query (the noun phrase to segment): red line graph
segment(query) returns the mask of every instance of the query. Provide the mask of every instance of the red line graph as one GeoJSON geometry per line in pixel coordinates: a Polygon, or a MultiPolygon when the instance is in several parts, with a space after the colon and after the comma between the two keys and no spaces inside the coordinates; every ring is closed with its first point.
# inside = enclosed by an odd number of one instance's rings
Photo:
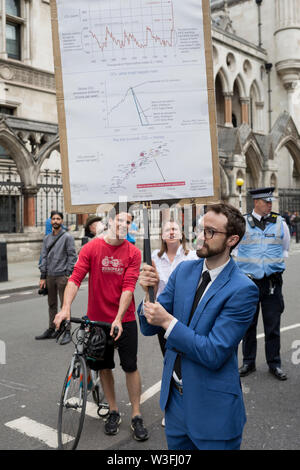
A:
{"type": "Polygon", "coordinates": [[[133,42],[138,48],[143,49],[149,47],[151,40],[163,47],[173,47],[175,43],[175,31],[174,18],[173,5],[170,0],[171,12],[171,17],[169,20],[171,24],[170,33],[169,39],[164,39],[154,32],[150,26],[145,26],[145,30],[146,36],[144,41],[138,40],[134,33],[129,33],[124,29],[122,35],[122,39],[118,39],[113,33],[107,25],[105,31],[105,36],[103,41],[100,41],[96,34],[90,30],[90,34],[97,43],[99,49],[103,52],[106,47],[107,49],[110,39],[113,44],[123,50],[126,46],[130,46],[133,42]]]}

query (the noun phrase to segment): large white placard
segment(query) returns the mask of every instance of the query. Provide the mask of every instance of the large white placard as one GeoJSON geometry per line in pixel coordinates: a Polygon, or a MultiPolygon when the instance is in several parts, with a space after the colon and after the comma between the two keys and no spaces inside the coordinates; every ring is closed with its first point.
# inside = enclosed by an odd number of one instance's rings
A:
{"type": "Polygon", "coordinates": [[[202,0],[56,0],[67,142],[71,205],[85,205],[115,202],[123,195],[130,201],[141,201],[198,197],[209,197],[214,195],[213,167],[208,101],[202,5],[202,0]]]}

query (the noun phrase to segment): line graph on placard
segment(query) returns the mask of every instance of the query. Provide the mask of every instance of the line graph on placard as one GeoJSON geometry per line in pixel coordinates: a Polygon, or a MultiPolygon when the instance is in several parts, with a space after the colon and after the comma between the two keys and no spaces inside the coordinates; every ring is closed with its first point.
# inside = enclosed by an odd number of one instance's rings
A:
{"type": "MultiPolygon", "coordinates": [[[[112,107],[112,108],[108,110],[107,115],[107,122],[109,125],[111,118],[115,113],[119,117],[122,112],[119,112],[119,109],[126,105],[126,100],[131,102],[135,112],[134,113],[136,120],[136,124],[143,126],[147,126],[150,125],[150,121],[149,116],[147,113],[149,108],[144,109],[137,94],[136,89],[139,87],[145,85],[142,83],[137,85],[132,87],[132,86],[127,89],[124,95],[119,102],[112,107]]],[[[134,125],[128,120],[129,116],[129,112],[123,113],[123,117],[126,121],[125,125],[134,125]]],[[[120,124],[117,125],[120,126],[120,124]]]]}
{"type": "Polygon", "coordinates": [[[99,9],[95,10],[87,10],[81,13],[81,18],[84,25],[83,43],[84,49],[93,55],[97,55],[121,58],[143,51],[144,56],[168,49],[171,50],[176,47],[176,33],[173,6],[172,0],[159,0],[155,2],[151,0],[142,2],[138,0],[119,0],[111,5],[107,2],[103,2],[103,7],[99,2],[99,9]]]}
{"type": "Polygon", "coordinates": [[[106,83],[106,100],[108,104],[106,123],[107,127],[126,127],[139,126],[144,127],[158,125],[171,125],[176,115],[176,102],[175,98],[176,94],[181,91],[174,89],[174,84],[171,85],[168,80],[150,80],[128,86],[128,89],[123,89],[111,80],[106,83]]]}
{"type": "MultiPolygon", "coordinates": [[[[100,19],[104,22],[101,26],[105,32],[103,40],[99,39],[95,33],[90,30],[90,34],[96,41],[99,48],[102,52],[109,47],[109,41],[112,45],[122,49],[132,45],[140,49],[147,48],[152,45],[164,47],[173,47],[175,42],[175,35],[174,18],[173,5],[171,0],[161,1],[160,6],[157,12],[153,12],[152,6],[148,13],[145,14],[147,6],[143,7],[143,11],[139,16],[140,20],[146,20],[146,24],[142,26],[141,30],[130,32],[125,29],[124,19],[124,15],[120,16],[122,19],[120,31],[119,31],[121,38],[118,38],[118,33],[113,32],[113,27],[108,25],[104,26],[107,18],[100,19]],[[155,23],[159,24],[159,31],[156,31],[153,26],[146,25],[149,23],[155,23]],[[165,14],[165,4],[168,7],[165,14]]],[[[135,14],[129,21],[129,25],[131,28],[133,24],[137,22],[137,17],[135,14]]],[[[120,10],[120,15],[124,9],[120,10]]],[[[151,4],[154,2],[149,2],[147,3],[151,4]]],[[[108,18],[111,22],[111,17],[108,18]]]]}

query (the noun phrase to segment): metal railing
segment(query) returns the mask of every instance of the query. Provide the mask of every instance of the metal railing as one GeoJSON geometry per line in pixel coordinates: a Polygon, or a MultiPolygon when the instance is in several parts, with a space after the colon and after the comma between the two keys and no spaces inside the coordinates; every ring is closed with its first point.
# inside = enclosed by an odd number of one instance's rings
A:
{"type": "MultiPolygon", "coordinates": [[[[0,168],[0,233],[23,233],[24,229],[24,197],[23,193],[24,185],[21,181],[15,165],[2,165],[0,168]]],[[[69,214],[64,211],[64,206],[63,189],[60,170],[45,170],[39,176],[37,188],[37,192],[35,196],[35,226],[44,232],[45,227],[45,223],[52,210],[58,210],[64,214],[64,225],[76,229],[78,228],[77,217],[75,214],[69,214]]]]}
{"type": "Polygon", "coordinates": [[[72,224],[76,230],[78,227],[76,214],[69,214],[64,212],[64,203],[63,188],[61,176],[61,172],[58,170],[51,171],[47,169],[39,175],[38,191],[36,197],[36,202],[35,207],[36,213],[35,215],[36,227],[40,227],[43,232],[45,223],[52,210],[56,210],[62,212],[64,215],[64,225],[68,227],[72,224]]]}

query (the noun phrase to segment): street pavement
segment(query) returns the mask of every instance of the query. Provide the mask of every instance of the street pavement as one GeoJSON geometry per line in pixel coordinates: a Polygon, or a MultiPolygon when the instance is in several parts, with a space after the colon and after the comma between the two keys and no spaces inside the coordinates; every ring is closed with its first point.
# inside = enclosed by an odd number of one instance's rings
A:
{"type": "MultiPolygon", "coordinates": [[[[6,361],[0,367],[0,450],[47,450],[56,448],[57,406],[64,376],[73,350],[73,345],[61,346],[53,340],[35,341],[34,336],[41,333],[47,326],[47,299],[37,294],[39,274],[37,262],[26,262],[9,265],[9,282],[0,283],[0,338],[6,349],[6,361]]],[[[263,327],[260,319],[258,330],[257,371],[242,380],[247,417],[242,446],[242,450],[299,450],[300,422],[299,391],[300,387],[300,319],[299,310],[300,300],[299,277],[300,247],[293,242],[284,277],[284,294],[286,307],[282,319],[281,349],[282,367],[288,375],[288,380],[282,383],[269,374],[264,355],[263,327]]],[[[103,434],[103,421],[92,413],[86,417],[83,433],[78,448],[84,450],[163,450],[167,448],[163,429],[161,422],[163,415],[158,405],[162,360],[157,338],[144,338],[139,333],[139,368],[142,378],[142,413],[150,433],[150,439],[142,444],[133,440],[130,431],[130,407],[123,373],[116,356],[115,382],[122,419],[119,435],[111,437],[103,434]]],[[[72,315],[79,316],[84,314],[87,301],[87,284],[84,283],[73,305],[72,315]]],[[[143,297],[139,285],[135,291],[136,303],[143,297]]],[[[239,347],[239,361],[241,364],[241,352],[239,347]]]]}

